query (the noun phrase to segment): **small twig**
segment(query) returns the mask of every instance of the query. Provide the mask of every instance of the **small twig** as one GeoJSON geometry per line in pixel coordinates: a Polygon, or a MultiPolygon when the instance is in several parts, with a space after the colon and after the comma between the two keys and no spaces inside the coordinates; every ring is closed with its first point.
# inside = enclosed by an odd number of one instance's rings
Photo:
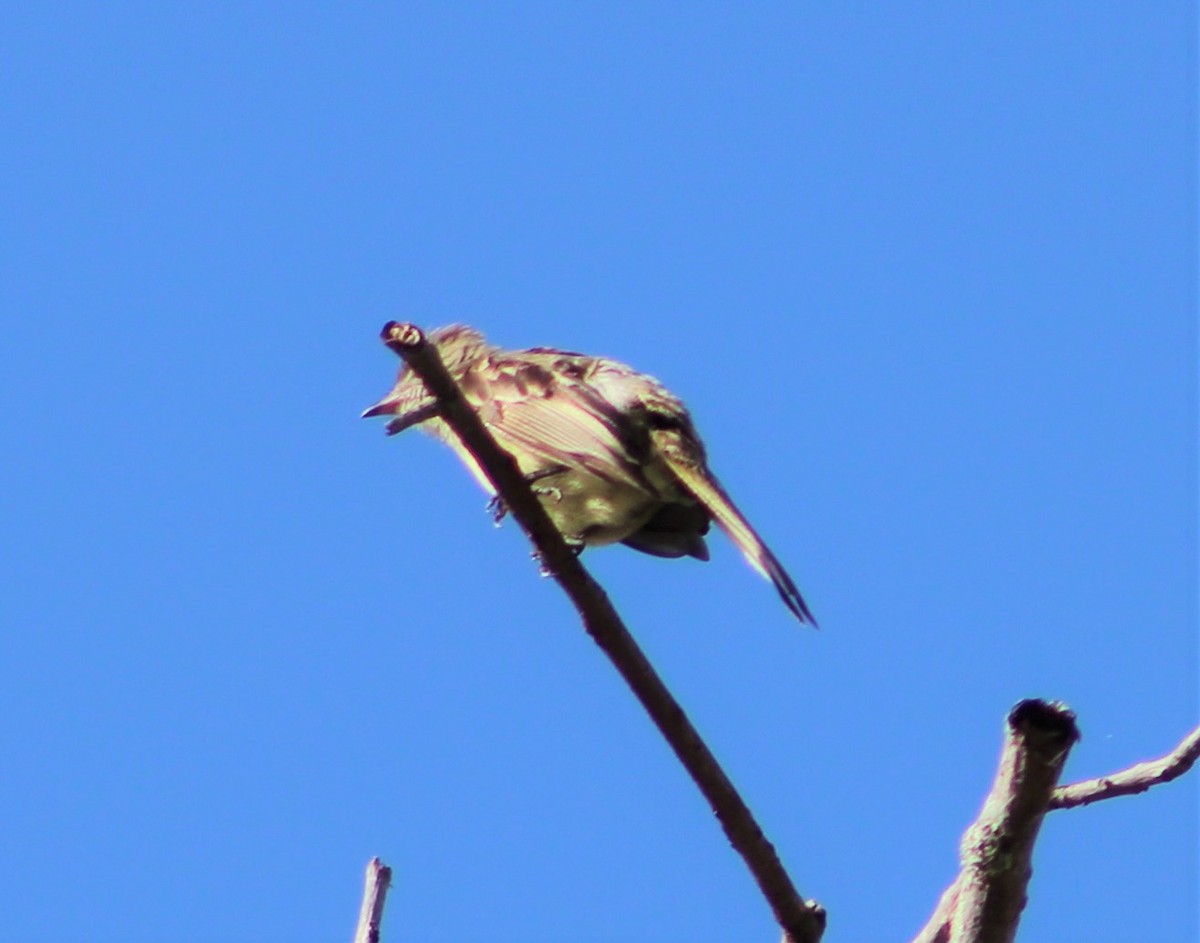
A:
{"type": "Polygon", "coordinates": [[[1113,774],[1057,787],[1052,796],[1049,809],[1063,809],[1081,806],[1105,799],[1141,793],[1158,784],[1172,781],[1187,772],[1200,759],[1200,726],[1186,736],[1174,750],[1159,759],[1140,763],[1113,774]]]}
{"type": "Polygon", "coordinates": [[[1028,699],[1017,704],[1009,714],[999,768],[991,790],[976,821],[965,833],[960,852],[962,868],[954,884],[944,893],[932,918],[915,938],[914,943],[1012,943],[1026,902],[1033,847],[1051,796],[1069,752],[1079,736],[1073,713],[1065,705],[1028,699]]]}
{"type": "Polygon", "coordinates": [[[510,456],[498,446],[478,415],[469,407],[432,345],[426,344],[423,332],[414,325],[389,322],[382,331],[383,343],[403,358],[439,402],[441,416],[479,463],[509,511],[534,543],[543,566],[560,584],[582,617],[586,630],[614,664],[681,761],[713,809],[733,847],[741,854],[782,929],[796,943],[818,943],[823,932],[826,912],[816,903],[803,901],[756,820],[676,700],[672,696],[626,628],[604,591],[590,576],[563,539],[510,456]]]}
{"type": "Polygon", "coordinates": [[[380,939],[382,918],[386,895],[391,883],[392,870],[376,856],[368,864],[366,871],[365,884],[358,923],[354,937],[354,943],[379,943],[380,939]]]}

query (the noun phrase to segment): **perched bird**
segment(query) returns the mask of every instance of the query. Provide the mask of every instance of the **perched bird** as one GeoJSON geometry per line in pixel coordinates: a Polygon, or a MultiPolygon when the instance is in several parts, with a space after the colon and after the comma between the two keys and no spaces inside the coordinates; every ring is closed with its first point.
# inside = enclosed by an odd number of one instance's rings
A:
{"type": "MultiPolygon", "coordinates": [[[[772,581],[788,609],[803,623],[816,624],[795,584],[707,467],[706,453],[685,405],[653,378],[614,360],[547,348],[507,351],[488,343],[480,332],[467,326],[454,325],[433,330],[428,337],[467,399],[502,448],[511,454],[567,542],[578,549],[618,542],[654,556],[709,558],[704,537],[714,519],[757,571],[772,581]]],[[[363,412],[363,417],[389,416],[387,434],[395,434],[414,425],[448,444],[489,494],[495,491],[479,465],[438,414],[436,401],[413,372],[404,367],[389,395],[363,412]]]]}

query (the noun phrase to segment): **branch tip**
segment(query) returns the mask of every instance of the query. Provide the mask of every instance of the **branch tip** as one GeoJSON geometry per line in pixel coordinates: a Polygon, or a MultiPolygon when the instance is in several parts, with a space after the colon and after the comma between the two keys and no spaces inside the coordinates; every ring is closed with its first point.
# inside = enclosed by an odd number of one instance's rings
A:
{"type": "Polygon", "coordinates": [[[383,328],[380,335],[382,342],[396,353],[402,356],[405,351],[414,351],[419,349],[427,342],[424,332],[415,324],[404,322],[388,321],[383,328]]]}
{"type": "Polygon", "coordinates": [[[374,857],[368,863],[366,870],[365,883],[359,918],[354,937],[354,943],[380,943],[380,937],[383,911],[387,893],[391,885],[392,869],[383,863],[378,857],[374,857]]]}
{"type": "Polygon", "coordinates": [[[1064,747],[1072,746],[1080,739],[1081,735],[1077,725],[1075,713],[1063,702],[1037,699],[1026,699],[1017,703],[1011,710],[1007,719],[1007,723],[1014,733],[1021,733],[1025,735],[1037,735],[1041,738],[1050,741],[1057,741],[1064,747]]]}

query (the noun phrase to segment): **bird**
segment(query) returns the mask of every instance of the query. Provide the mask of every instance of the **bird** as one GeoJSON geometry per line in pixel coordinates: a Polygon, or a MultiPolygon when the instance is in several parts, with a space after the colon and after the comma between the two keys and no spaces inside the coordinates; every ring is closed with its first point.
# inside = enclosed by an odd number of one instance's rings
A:
{"type": "MultiPolygon", "coordinates": [[[[710,559],[705,537],[715,520],[755,570],[772,582],[785,605],[801,624],[817,623],[789,574],[735,504],[708,466],[707,453],[685,404],[654,378],[616,360],[546,347],[507,351],[487,341],[478,329],[455,323],[429,332],[428,337],[468,402],[501,447],[510,454],[568,544],[575,550],[618,543],[657,557],[710,559]]],[[[390,416],[385,431],[391,436],[414,426],[449,445],[493,500],[501,518],[504,511],[486,474],[439,414],[437,401],[411,369],[403,366],[390,393],[362,413],[363,418],[390,416]]]]}

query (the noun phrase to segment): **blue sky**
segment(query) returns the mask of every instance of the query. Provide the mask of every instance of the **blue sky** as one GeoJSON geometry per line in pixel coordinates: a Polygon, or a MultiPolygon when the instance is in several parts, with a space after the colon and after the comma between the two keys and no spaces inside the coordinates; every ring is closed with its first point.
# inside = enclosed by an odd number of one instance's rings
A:
{"type": "MultiPolygon", "coordinates": [[[[1068,701],[1084,729],[1067,778],[1099,775],[1167,750],[1197,721],[1196,21],[1188,4],[350,4],[7,4],[0,16],[0,189],[5,590],[0,599],[0,808],[4,808],[0,942],[348,940],[367,858],[377,853],[396,869],[386,940],[632,941],[776,940],[768,911],[692,787],[511,526],[493,530],[478,489],[445,448],[413,433],[392,440],[356,415],[389,387],[397,363],[376,339],[383,321],[471,322],[504,346],[554,345],[617,357],[659,377],[689,402],[718,473],[798,580],[823,629],[803,630],[719,536],[711,563],[655,560],[618,547],[584,556],[772,836],[801,890],[830,909],[830,942],[910,938],[955,872],[957,843],[991,782],[1005,711],[1029,695],[1068,701]]],[[[1051,815],[1042,831],[1023,939],[1190,942],[1197,928],[1197,776],[1138,797],[1051,815]]]]}

